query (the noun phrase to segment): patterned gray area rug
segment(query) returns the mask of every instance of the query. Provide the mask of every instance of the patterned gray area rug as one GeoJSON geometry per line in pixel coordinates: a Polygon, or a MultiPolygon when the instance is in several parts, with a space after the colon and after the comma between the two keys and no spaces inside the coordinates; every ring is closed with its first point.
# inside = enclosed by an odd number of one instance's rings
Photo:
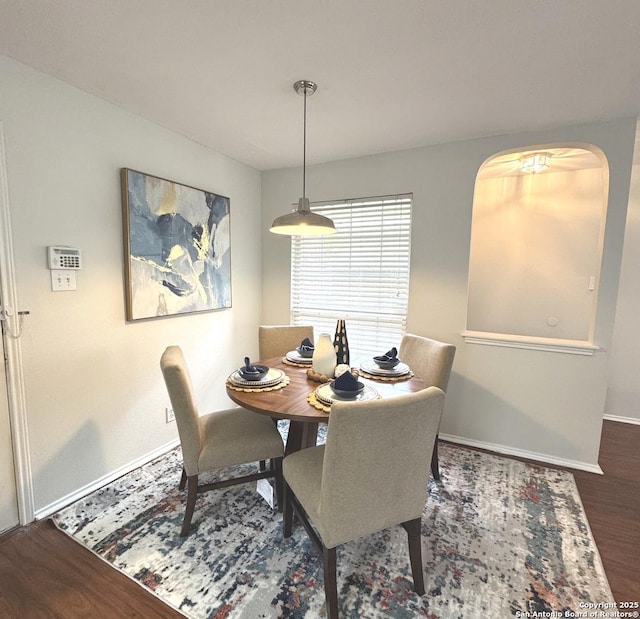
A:
{"type": "MultiPolygon", "coordinates": [[[[431,481],[423,518],[423,548],[426,594],[421,598],[413,592],[405,531],[398,526],[338,548],[339,610],[342,618],[506,618],[520,616],[571,616],[585,608],[584,604],[614,601],[571,474],[443,444],[440,451],[442,482],[431,481]]],[[[271,509],[250,484],[199,495],[190,536],[179,537],[186,495],[177,488],[181,470],[180,450],[174,450],[53,515],[55,525],[188,617],[199,619],[315,618],[325,616],[322,562],[301,525],[295,519],[293,537],[283,540],[280,513],[271,509]]]]}

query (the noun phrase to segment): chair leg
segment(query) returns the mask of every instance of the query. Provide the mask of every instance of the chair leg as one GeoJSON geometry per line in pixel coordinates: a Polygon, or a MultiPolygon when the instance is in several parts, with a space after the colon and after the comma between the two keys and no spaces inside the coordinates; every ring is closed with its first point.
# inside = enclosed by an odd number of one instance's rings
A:
{"type": "Polygon", "coordinates": [[[187,535],[189,530],[195,506],[198,488],[198,475],[187,476],[187,492],[188,490],[187,499],[187,503],[182,527],[180,535],[183,537],[187,535]]]}
{"type": "Polygon", "coordinates": [[[440,481],[441,480],[439,468],[438,449],[438,436],[436,435],[432,453],[431,465],[431,469],[433,476],[436,481],[440,481]]]}
{"type": "Polygon", "coordinates": [[[337,585],[336,562],[336,548],[326,548],[323,544],[324,581],[327,615],[328,619],[338,619],[338,598],[337,585]]]}
{"type": "MultiPolygon", "coordinates": [[[[259,463],[259,469],[261,472],[266,470],[267,469],[266,464],[266,460],[260,460],[259,463]]],[[[276,418],[270,417],[271,420],[277,428],[277,425],[278,421],[276,418]]]]}
{"type": "Polygon", "coordinates": [[[278,509],[279,512],[283,512],[283,488],[282,465],[282,458],[277,458],[273,460],[273,464],[275,471],[275,487],[278,509]]]}
{"type": "Polygon", "coordinates": [[[289,488],[287,483],[283,481],[282,485],[283,501],[283,538],[289,538],[292,533],[293,507],[290,498],[291,491],[289,488]]]}
{"type": "Polygon", "coordinates": [[[182,470],[181,479],[179,483],[179,488],[180,490],[184,490],[186,484],[187,478],[186,470],[185,470],[183,466],[182,470]]]}
{"type": "Polygon", "coordinates": [[[421,596],[425,594],[422,557],[421,538],[421,519],[418,518],[402,523],[402,525],[407,532],[411,567],[415,590],[417,594],[421,596]]]}

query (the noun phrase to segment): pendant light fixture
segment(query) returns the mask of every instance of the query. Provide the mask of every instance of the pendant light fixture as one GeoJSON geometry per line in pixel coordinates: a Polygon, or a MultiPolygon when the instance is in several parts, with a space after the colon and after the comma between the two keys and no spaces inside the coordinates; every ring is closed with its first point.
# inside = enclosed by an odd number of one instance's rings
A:
{"type": "Polygon", "coordinates": [[[303,177],[302,196],[299,200],[296,209],[292,212],[275,219],[270,229],[272,233],[284,235],[321,235],[334,234],[336,230],[332,220],[319,214],[314,213],[310,210],[309,201],[306,195],[306,107],[307,97],[313,94],[317,88],[317,84],[307,80],[299,80],[293,84],[295,92],[304,97],[303,136],[303,177]]]}

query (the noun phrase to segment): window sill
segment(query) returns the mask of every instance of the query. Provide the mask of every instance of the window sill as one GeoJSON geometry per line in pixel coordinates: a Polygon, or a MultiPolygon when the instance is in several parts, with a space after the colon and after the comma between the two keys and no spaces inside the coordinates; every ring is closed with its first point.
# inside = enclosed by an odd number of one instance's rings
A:
{"type": "Polygon", "coordinates": [[[466,343],[476,344],[490,346],[495,346],[526,349],[561,353],[568,354],[591,356],[600,349],[589,341],[584,341],[525,336],[472,331],[465,331],[461,334],[466,343]]]}

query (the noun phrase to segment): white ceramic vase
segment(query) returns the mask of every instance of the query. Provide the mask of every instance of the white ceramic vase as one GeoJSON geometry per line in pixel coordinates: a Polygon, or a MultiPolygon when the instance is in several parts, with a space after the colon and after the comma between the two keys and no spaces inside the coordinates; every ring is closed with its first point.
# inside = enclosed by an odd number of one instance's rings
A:
{"type": "Polygon", "coordinates": [[[336,354],[331,336],[327,333],[321,333],[317,340],[312,358],[312,367],[315,372],[329,377],[333,377],[337,361],[336,354]]]}

